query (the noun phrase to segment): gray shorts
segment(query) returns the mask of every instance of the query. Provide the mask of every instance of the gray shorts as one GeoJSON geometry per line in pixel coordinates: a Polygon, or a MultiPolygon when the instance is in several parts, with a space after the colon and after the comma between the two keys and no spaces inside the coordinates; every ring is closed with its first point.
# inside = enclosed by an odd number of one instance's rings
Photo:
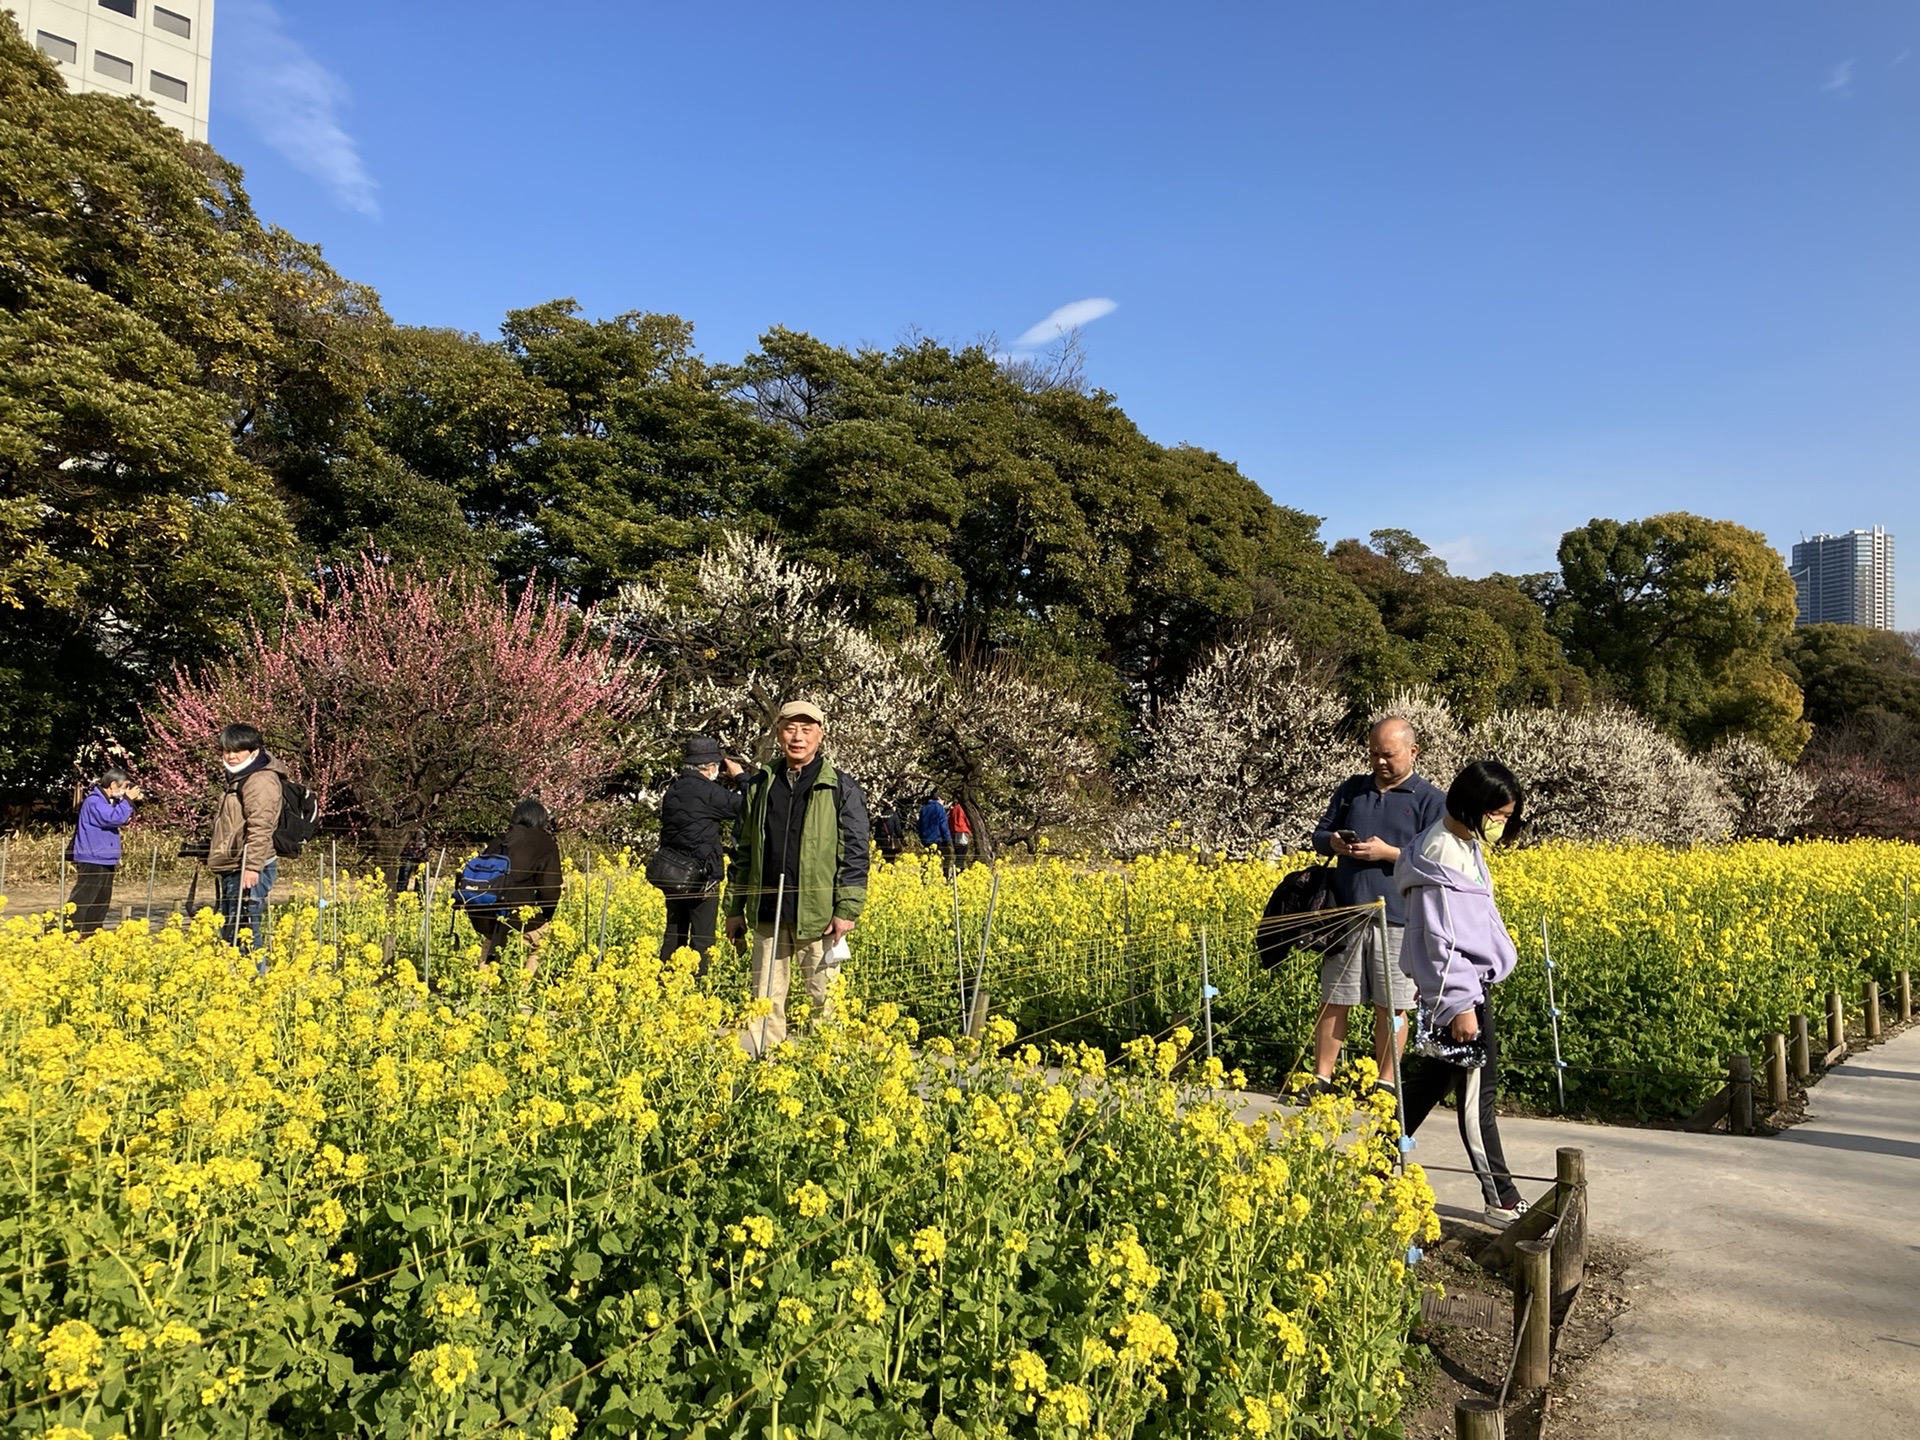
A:
{"type": "Polygon", "coordinates": [[[1321,997],[1323,1004],[1385,1006],[1397,1011],[1411,1010],[1416,1004],[1416,991],[1412,978],[1401,971],[1399,965],[1404,927],[1388,923],[1385,964],[1380,963],[1377,925],[1369,923],[1324,954],[1320,973],[1321,997]]]}

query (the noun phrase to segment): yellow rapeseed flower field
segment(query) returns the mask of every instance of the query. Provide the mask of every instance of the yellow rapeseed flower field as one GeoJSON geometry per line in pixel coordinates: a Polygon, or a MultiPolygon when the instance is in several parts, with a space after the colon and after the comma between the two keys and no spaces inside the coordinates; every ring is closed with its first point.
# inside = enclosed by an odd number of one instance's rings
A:
{"type": "Polygon", "coordinates": [[[751,1010],[701,988],[688,953],[663,967],[647,925],[659,906],[635,874],[612,864],[597,885],[576,884],[535,977],[477,975],[471,945],[445,940],[433,989],[404,950],[389,968],[386,936],[424,934],[405,902],[390,932],[380,906],[292,907],[279,916],[265,973],[220,940],[214,917],[127,927],[78,943],[27,918],[0,925],[0,1219],[9,1240],[0,1281],[0,1434],[306,1435],[837,1434],[963,1433],[1127,1436],[1151,1415],[1158,1433],[1312,1433],[1389,1423],[1406,1392],[1402,1349],[1419,1293],[1406,1250],[1436,1232],[1431,1193],[1417,1169],[1395,1176],[1385,1117],[1330,1100],[1272,1126],[1235,1118],[1231,1076],[1179,1026],[1105,1053],[1070,1044],[1045,1057],[996,1018],[983,1042],[927,1034],[895,1005],[852,997],[765,1062],[749,1061],[734,1039],[751,1010]]]}

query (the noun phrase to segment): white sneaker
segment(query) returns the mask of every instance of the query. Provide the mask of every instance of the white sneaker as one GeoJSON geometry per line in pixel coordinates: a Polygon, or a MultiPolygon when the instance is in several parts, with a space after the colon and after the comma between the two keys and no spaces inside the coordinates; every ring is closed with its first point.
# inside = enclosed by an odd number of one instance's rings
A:
{"type": "Polygon", "coordinates": [[[1517,1201],[1513,1207],[1504,1207],[1496,1205],[1487,1205],[1483,1212],[1485,1222],[1497,1229],[1505,1229],[1529,1211],[1529,1204],[1523,1199],[1517,1201]]]}

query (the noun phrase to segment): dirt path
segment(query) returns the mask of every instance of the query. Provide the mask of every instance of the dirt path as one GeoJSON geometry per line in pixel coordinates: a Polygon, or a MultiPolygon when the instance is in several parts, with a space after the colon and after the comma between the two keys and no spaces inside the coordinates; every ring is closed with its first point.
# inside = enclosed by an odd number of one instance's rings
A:
{"type": "MultiPolygon", "coordinates": [[[[1640,1259],[1625,1275],[1631,1305],[1551,1425],[1553,1436],[1587,1440],[1837,1440],[1920,1435],[1911,1380],[1920,1346],[1920,1027],[1833,1070],[1809,1095],[1810,1121],[1773,1138],[1741,1138],[1507,1118],[1500,1125],[1514,1171],[1549,1176],[1560,1145],[1585,1148],[1594,1233],[1627,1242],[1640,1259]]],[[[1420,1134],[1417,1158],[1432,1166],[1463,1166],[1462,1149],[1448,1113],[1438,1112],[1420,1134]]],[[[1444,1214],[1466,1218],[1481,1204],[1472,1176],[1437,1171],[1432,1177],[1444,1214]]]]}

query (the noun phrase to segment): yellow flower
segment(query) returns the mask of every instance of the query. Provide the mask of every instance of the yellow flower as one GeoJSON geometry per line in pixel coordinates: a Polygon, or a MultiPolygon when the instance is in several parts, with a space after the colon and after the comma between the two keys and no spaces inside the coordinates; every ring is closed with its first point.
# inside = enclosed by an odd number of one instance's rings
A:
{"type": "Polygon", "coordinates": [[[92,1386],[94,1372],[100,1365],[103,1353],[102,1337],[89,1323],[77,1320],[67,1320],[54,1325],[38,1347],[42,1362],[47,1371],[49,1388],[54,1391],[92,1386]]]}
{"type": "Polygon", "coordinates": [[[443,1396],[450,1396],[457,1392],[474,1373],[477,1367],[476,1354],[472,1347],[442,1342],[428,1349],[417,1352],[410,1358],[410,1369],[443,1396]]]}
{"type": "Polygon", "coordinates": [[[817,1218],[825,1213],[829,1205],[829,1197],[824,1188],[813,1182],[807,1182],[789,1193],[788,1202],[802,1218],[817,1218]]]}
{"type": "Polygon", "coordinates": [[[1085,1427],[1091,1420],[1091,1404],[1086,1391],[1078,1384],[1067,1384],[1046,1392],[1042,1413],[1069,1427],[1085,1427]]]}
{"type": "Polygon", "coordinates": [[[570,1440],[577,1428],[577,1418],[571,1410],[564,1406],[555,1406],[549,1413],[548,1440],[570,1440]]]}
{"type": "Polygon", "coordinates": [[[930,1267],[936,1266],[945,1258],[948,1242],[944,1233],[938,1226],[927,1226],[914,1233],[912,1244],[913,1250],[923,1263],[930,1267]]]}

